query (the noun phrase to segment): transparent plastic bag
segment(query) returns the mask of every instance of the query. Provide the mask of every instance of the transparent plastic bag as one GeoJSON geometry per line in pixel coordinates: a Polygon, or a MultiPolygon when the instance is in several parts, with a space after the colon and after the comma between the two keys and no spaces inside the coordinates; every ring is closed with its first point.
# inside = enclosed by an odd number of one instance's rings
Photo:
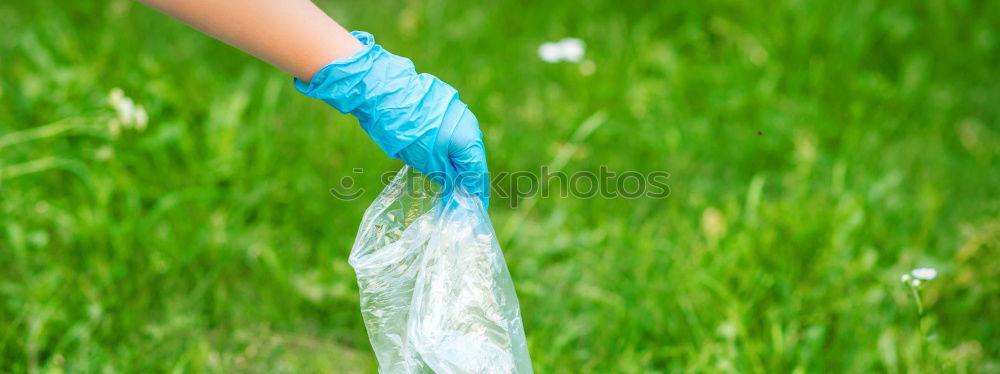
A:
{"type": "Polygon", "coordinates": [[[515,291],[492,226],[479,199],[458,191],[453,198],[443,202],[426,177],[405,166],[366,211],[349,259],[357,275],[360,292],[362,315],[382,373],[532,373],[531,366],[515,291]]]}

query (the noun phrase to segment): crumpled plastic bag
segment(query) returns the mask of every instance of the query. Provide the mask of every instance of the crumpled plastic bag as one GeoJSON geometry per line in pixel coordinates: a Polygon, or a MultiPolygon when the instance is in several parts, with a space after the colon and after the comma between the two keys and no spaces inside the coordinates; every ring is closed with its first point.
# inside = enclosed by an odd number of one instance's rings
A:
{"type": "Polygon", "coordinates": [[[511,278],[488,216],[479,199],[458,190],[444,202],[427,178],[405,166],[366,211],[349,259],[358,279],[362,315],[382,373],[532,373],[519,307],[511,278]]]}

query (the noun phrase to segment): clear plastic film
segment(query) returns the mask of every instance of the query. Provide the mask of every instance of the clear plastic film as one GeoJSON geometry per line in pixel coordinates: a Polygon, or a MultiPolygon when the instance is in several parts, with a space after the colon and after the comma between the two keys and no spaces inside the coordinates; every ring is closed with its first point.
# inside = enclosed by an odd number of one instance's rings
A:
{"type": "Polygon", "coordinates": [[[360,292],[362,315],[382,373],[532,373],[516,294],[505,261],[486,211],[478,198],[458,191],[447,202],[442,200],[425,177],[405,166],[366,211],[349,260],[357,275],[360,292]]]}

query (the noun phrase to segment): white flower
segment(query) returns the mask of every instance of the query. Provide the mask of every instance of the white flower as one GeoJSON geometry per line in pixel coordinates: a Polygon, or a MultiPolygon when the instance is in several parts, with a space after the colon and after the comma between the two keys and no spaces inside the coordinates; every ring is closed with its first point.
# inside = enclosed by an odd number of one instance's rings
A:
{"type": "Polygon", "coordinates": [[[919,287],[921,284],[922,283],[920,279],[913,279],[910,284],[914,287],[919,287]]]}
{"type": "Polygon", "coordinates": [[[912,277],[919,279],[924,280],[930,280],[934,279],[937,275],[936,269],[932,268],[919,268],[911,270],[912,277]]]}
{"type": "Polygon", "coordinates": [[[111,102],[114,106],[114,103],[119,101],[124,97],[124,93],[121,89],[116,87],[111,90],[109,94],[109,102],[111,102]]]}
{"type": "Polygon", "coordinates": [[[550,42],[546,42],[541,45],[538,50],[539,57],[544,61],[548,63],[556,63],[562,60],[562,51],[560,46],[558,43],[550,42]]]}
{"type": "Polygon", "coordinates": [[[565,38],[558,42],[563,53],[562,54],[563,59],[570,62],[580,62],[583,58],[585,51],[585,44],[581,39],[575,38],[565,38]]]}
{"type": "Polygon", "coordinates": [[[137,130],[141,132],[146,128],[148,121],[148,115],[143,106],[139,105],[136,110],[134,114],[135,126],[137,130]]]}
{"type": "Polygon", "coordinates": [[[148,115],[143,106],[135,103],[131,98],[127,97],[120,88],[113,88],[109,94],[108,101],[117,114],[118,120],[113,122],[110,126],[113,135],[117,135],[121,128],[134,128],[139,131],[145,130],[148,122],[148,115]]]}
{"type": "Polygon", "coordinates": [[[912,278],[912,276],[908,273],[904,273],[901,277],[901,282],[905,283],[910,281],[912,278]]]}
{"type": "Polygon", "coordinates": [[[113,104],[118,115],[120,122],[126,127],[130,127],[131,123],[132,124],[135,112],[135,104],[129,97],[125,97],[120,100],[114,103],[113,104]]]}
{"type": "Polygon", "coordinates": [[[585,44],[581,39],[575,38],[565,38],[557,42],[546,42],[541,44],[538,49],[538,56],[544,61],[550,63],[555,63],[563,61],[578,63],[583,60],[585,52],[585,44]]]}

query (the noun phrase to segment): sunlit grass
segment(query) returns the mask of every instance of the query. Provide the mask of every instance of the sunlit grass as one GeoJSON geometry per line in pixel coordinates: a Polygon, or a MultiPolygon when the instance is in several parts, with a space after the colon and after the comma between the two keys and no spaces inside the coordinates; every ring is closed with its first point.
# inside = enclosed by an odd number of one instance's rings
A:
{"type": "MultiPolygon", "coordinates": [[[[453,1],[375,3],[324,2],[324,8],[351,28],[370,30],[380,43],[457,87],[482,123],[492,171],[538,170],[542,163],[561,170],[668,170],[671,196],[661,200],[532,198],[511,209],[507,201],[494,200],[490,212],[517,288],[536,372],[618,372],[995,372],[1000,369],[1000,282],[1000,126],[1000,2],[928,2],[635,3],[602,1],[477,4],[453,1]],[[590,76],[574,63],[547,64],[537,57],[539,44],[568,37],[585,40],[590,76]],[[938,269],[938,277],[920,288],[921,313],[899,275],[924,266],[938,269]]],[[[290,77],[131,1],[4,1],[0,11],[0,371],[133,372],[374,372],[375,364],[360,315],[355,279],[346,259],[363,211],[375,196],[381,172],[396,169],[352,120],[293,91],[290,77]],[[335,201],[327,191],[360,166],[369,171],[356,182],[369,192],[358,201],[335,201]],[[148,113],[144,128],[133,110],[123,117],[123,96],[148,113]]]]}

